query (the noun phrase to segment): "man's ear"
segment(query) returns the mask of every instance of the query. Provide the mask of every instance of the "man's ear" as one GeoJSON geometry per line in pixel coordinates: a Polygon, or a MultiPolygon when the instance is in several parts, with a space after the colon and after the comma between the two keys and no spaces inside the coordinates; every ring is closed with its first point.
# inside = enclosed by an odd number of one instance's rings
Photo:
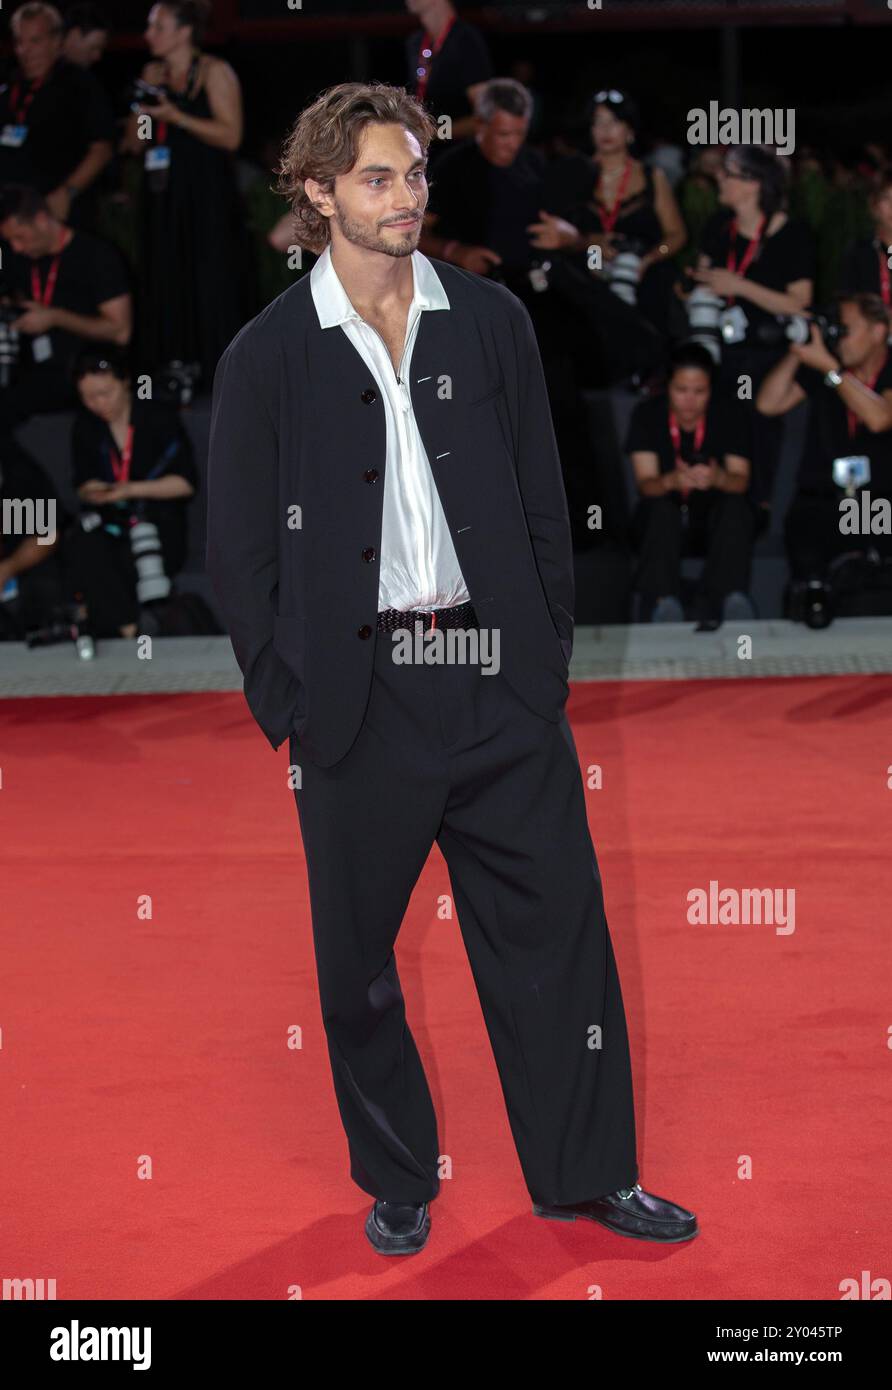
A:
{"type": "Polygon", "coordinates": [[[332,211],[331,207],[322,207],[323,203],[329,202],[331,194],[325,191],[318,181],[307,178],[304,182],[304,189],[310,201],[320,214],[324,216],[330,216],[332,211]]]}

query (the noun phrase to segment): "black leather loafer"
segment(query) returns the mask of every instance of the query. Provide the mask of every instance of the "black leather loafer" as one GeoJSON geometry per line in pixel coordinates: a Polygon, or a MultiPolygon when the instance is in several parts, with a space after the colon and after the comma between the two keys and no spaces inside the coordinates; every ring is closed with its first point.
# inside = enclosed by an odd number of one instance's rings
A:
{"type": "Polygon", "coordinates": [[[695,1214],[674,1203],[646,1192],[637,1183],[631,1188],[624,1188],[608,1195],[569,1205],[550,1205],[534,1203],[533,1210],[536,1215],[550,1219],[573,1221],[577,1219],[588,1219],[598,1222],[616,1233],[634,1238],[667,1243],[674,1243],[691,1239],[699,1233],[695,1214]]]}
{"type": "Polygon", "coordinates": [[[366,1219],[365,1232],[374,1249],[380,1254],[389,1255],[413,1254],[421,1250],[427,1242],[430,1229],[430,1217],[428,1203],[418,1205],[393,1203],[376,1200],[366,1219]]]}

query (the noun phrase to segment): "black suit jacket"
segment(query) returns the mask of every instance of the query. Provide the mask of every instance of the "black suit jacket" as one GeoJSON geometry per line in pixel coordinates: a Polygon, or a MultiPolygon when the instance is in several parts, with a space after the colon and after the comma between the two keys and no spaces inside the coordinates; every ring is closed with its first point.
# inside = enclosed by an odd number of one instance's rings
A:
{"type": "MultiPolygon", "coordinates": [[[[369,369],[340,326],[321,329],[306,274],[241,330],[220,360],[215,377],[209,457],[207,566],[243,676],[247,704],[274,749],[295,732],[300,749],[321,766],[331,766],[347,753],[361,725],[369,694],[375,640],[391,640],[376,630],[386,442],[385,408],[369,369]]],[[[450,310],[422,311],[411,361],[410,396],[468,592],[482,627],[499,628],[501,671],[527,706],[551,722],[560,720],[568,694],[567,673],[573,638],[574,579],[567,503],[538,346],[527,307],[506,288],[441,261],[432,261],[450,301],[450,310]]]]}

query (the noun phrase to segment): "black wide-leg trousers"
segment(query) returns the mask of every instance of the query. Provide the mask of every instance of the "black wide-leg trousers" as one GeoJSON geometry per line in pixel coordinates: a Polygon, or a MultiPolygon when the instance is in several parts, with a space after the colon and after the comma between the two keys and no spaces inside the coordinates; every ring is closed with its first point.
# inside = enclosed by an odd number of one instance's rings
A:
{"type": "Polygon", "coordinates": [[[568,721],[551,723],[528,709],[501,673],[487,674],[481,664],[395,665],[391,635],[378,631],[369,703],[352,749],[336,765],[322,769],[300,754],[298,735],[290,737],[291,762],[301,768],[295,795],[306,857],[320,1000],[336,1095],[349,1146],[351,1178],[361,1189],[382,1200],[417,1204],[434,1199],[439,1189],[437,1123],[427,1081],[406,1017],[394,948],[408,902],[434,841],[445,857],[460,927],[491,1042],[524,1179],[534,1201],[560,1204],[577,1202],[633,1185],[638,1177],[630,1055],[622,998],[587,817],[581,770],[568,721]]]}

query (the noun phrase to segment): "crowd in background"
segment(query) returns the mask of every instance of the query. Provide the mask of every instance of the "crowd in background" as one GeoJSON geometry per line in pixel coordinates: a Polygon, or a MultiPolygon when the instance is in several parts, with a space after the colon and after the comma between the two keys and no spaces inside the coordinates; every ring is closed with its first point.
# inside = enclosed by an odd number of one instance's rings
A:
{"type": "MultiPolygon", "coordinates": [[[[582,139],[548,130],[531,62],[497,74],[484,36],[443,0],[406,0],[419,23],[406,42],[406,86],[450,127],[430,149],[422,252],[504,283],[528,305],[542,353],[577,548],[626,547],[635,555],[636,616],[662,622],[685,616],[681,559],[691,553],[705,561],[694,607],[704,627],[754,613],[749,593],[754,545],[770,523],[785,416],[806,398],[812,405],[795,494],[784,524],[789,567],[787,613],[820,626],[831,618],[834,587],[882,586],[890,539],[842,534],[838,502],[868,489],[872,498],[891,497],[892,377],[888,367],[892,177],[884,144],[827,153],[803,145],[789,158],[765,147],[696,147],[646,135],[634,95],[612,87],[594,92],[581,116],[582,139]],[[637,491],[630,511],[613,457],[591,430],[587,400],[598,389],[623,390],[635,404],[621,441],[637,491]]],[[[124,108],[95,75],[111,26],[93,5],[22,4],[10,17],[14,62],[0,91],[0,496],[46,497],[48,480],[14,434],[34,414],[75,411],[70,465],[80,507],[51,551],[27,537],[0,536],[0,637],[47,630],[71,602],[96,636],[135,635],[155,613],[156,630],[214,630],[212,616],[193,605],[187,628],[163,627],[186,555],[186,512],[201,480],[177,409],[211,388],[216,361],[241,324],[312,267],[310,252],[296,257],[292,220],[272,186],[284,131],[270,132],[254,160],[244,159],[244,99],[236,70],[202,48],[212,6],[205,0],[162,0],[147,13],[146,60],[135,67],[124,108]]]]}

